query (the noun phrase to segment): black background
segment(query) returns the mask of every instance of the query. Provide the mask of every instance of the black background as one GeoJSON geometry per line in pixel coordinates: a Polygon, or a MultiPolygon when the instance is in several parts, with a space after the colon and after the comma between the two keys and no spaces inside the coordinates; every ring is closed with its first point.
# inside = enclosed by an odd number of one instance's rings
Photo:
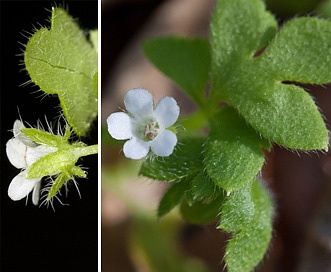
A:
{"type": "MultiPolygon", "coordinates": [[[[68,196],[62,195],[61,201],[70,205],[62,206],[58,201],[54,202],[55,212],[50,208],[33,206],[30,193],[27,205],[25,199],[18,201],[12,201],[7,194],[8,187],[13,177],[21,171],[9,163],[5,151],[6,142],[13,136],[11,130],[15,120],[21,118],[32,125],[36,125],[38,118],[44,123],[44,115],[51,121],[59,116],[58,98],[49,96],[41,99],[37,87],[30,84],[24,87],[19,86],[29,80],[27,73],[19,64],[24,57],[18,55],[24,47],[19,42],[26,44],[27,39],[23,36],[24,30],[31,33],[34,26],[38,27],[38,23],[44,26],[51,26],[47,20],[50,16],[51,7],[64,5],[72,16],[79,19],[80,26],[84,29],[96,28],[98,15],[97,1],[27,1],[1,1],[0,6],[1,10],[0,41],[1,52],[0,56],[1,130],[1,154],[0,205],[1,234],[0,241],[1,246],[0,271],[4,272],[29,271],[97,271],[98,265],[98,186],[97,155],[85,157],[78,163],[88,167],[88,179],[77,180],[82,197],[80,198],[74,186],[69,186],[68,196]]],[[[81,140],[91,145],[97,143],[97,123],[95,122],[94,129],[87,138],[81,140]]]]}

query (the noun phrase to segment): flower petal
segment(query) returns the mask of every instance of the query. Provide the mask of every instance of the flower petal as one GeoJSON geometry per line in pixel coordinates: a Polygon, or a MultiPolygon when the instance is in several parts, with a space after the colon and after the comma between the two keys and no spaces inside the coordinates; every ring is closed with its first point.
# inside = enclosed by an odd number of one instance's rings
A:
{"type": "Polygon", "coordinates": [[[154,113],[154,115],[161,128],[166,128],[172,125],[177,121],[179,114],[180,110],[175,99],[171,97],[163,97],[157,104],[154,113]]]}
{"type": "Polygon", "coordinates": [[[18,120],[15,120],[13,127],[13,131],[14,137],[16,137],[21,133],[21,129],[25,128],[25,127],[22,121],[17,119],[18,120]]]}
{"type": "Polygon", "coordinates": [[[26,171],[22,171],[12,180],[9,186],[8,191],[8,195],[12,200],[16,201],[21,199],[25,197],[32,191],[36,184],[41,179],[25,179],[26,171]]]}
{"type": "Polygon", "coordinates": [[[167,130],[162,130],[158,135],[152,142],[151,145],[152,152],[158,156],[161,156],[166,157],[172,154],[175,146],[177,143],[177,138],[175,134],[171,131],[167,130]]]}
{"type": "Polygon", "coordinates": [[[18,139],[16,138],[12,138],[7,142],[6,146],[6,150],[7,156],[12,165],[16,167],[17,168],[23,168],[27,167],[26,156],[26,151],[28,147],[22,142],[18,139]]]}
{"type": "Polygon", "coordinates": [[[38,160],[43,157],[58,150],[58,148],[50,146],[43,145],[39,145],[36,147],[27,147],[25,158],[27,166],[28,168],[38,160]]]}
{"type": "Polygon", "coordinates": [[[32,197],[32,201],[34,205],[38,205],[40,195],[41,179],[37,181],[33,189],[32,197]]]}
{"type": "Polygon", "coordinates": [[[145,157],[148,153],[149,152],[150,144],[147,142],[142,141],[136,138],[132,138],[132,139],[128,141],[125,143],[123,148],[124,154],[127,158],[136,159],[141,159],[145,157]]]}
{"type": "Polygon", "coordinates": [[[38,146],[37,145],[37,144],[29,138],[22,133],[21,130],[22,129],[26,128],[21,120],[16,120],[14,123],[13,127],[13,131],[14,137],[21,141],[22,142],[26,145],[32,147],[38,146]]]}
{"type": "Polygon", "coordinates": [[[110,135],[114,138],[118,140],[122,140],[131,138],[132,137],[131,126],[131,119],[128,114],[121,112],[117,112],[112,114],[107,118],[108,131],[110,135]]]}
{"type": "Polygon", "coordinates": [[[133,89],[128,91],[125,96],[124,99],[125,106],[129,113],[133,115],[138,118],[151,115],[153,114],[154,102],[152,94],[150,93],[146,90],[141,88],[136,88],[138,89],[133,89]]]}

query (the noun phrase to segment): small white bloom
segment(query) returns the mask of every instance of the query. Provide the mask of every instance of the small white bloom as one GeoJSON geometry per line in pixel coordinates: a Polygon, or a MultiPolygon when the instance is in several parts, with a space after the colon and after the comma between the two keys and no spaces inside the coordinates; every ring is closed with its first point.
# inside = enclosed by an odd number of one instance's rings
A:
{"type": "Polygon", "coordinates": [[[172,153],[177,142],[177,138],[174,132],[166,129],[171,126],[177,121],[180,111],[176,101],[171,97],[165,97],[160,100],[154,109],[154,100],[152,95],[145,89],[137,88],[128,91],[124,98],[124,103],[128,113],[121,112],[113,113],[107,118],[108,130],[111,136],[118,140],[130,139],[124,145],[123,149],[125,157],[133,159],[141,159],[146,157],[151,147],[152,152],[158,156],[166,157],[172,153]]]}
{"type": "Polygon", "coordinates": [[[31,165],[39,159],[44,156],[52,152],[57,151],[57,148],[43,145],[39,145],[34,142],[23,134],[20,130],[26,127],[24,125],[20,120],[15,120],[13,130],[14,137],[7,142],[6,146],[6,150],[7,156],[12,165],[19,169],[23,169],[11,182],[8,189],[8,194],[11,199],[15,201],[21,199],[25,197],[33,190],[32,199],[33,203],[37,205],[39,201],[40,188],[41,184],[41,179],[26,179],[25,177],[28,170],[31,165]]]}

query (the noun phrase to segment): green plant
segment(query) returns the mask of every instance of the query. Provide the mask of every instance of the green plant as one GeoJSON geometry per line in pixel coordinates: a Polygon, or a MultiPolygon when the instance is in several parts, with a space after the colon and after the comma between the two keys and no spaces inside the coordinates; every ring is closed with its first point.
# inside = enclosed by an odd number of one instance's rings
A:
{"type": "Polygon", "coordinates": [[[144,160],[140,170],[141,175],[160,181],[167,182],[171,185],[159,204],[158,215],[162,216],[178,205],[183,216],[188,222],[201,223],[219,220],[218,228],[233,235],[226,248],[225,259],[228,271],[250,271],[260,262],[268,248],[272,236],[273,204],[266,189],[258,177],[265,160],[265,153],[271,150],[273,143],[286,148],[305,151],[322,150],[327,151],[329,140],[327,128],[319,111],[310,95],[295,83],[325,84],[331,81],[331,21],[310,17],[301,17],[288,21],[280,29],[274,16],[265,9],[264,3],[260,0],[219,0],[213,13],[210,30],[210,40],[200,38],[164,37],[147,40],[142,46],[146,55],[155,66],[174,81],[198,106],[197,112],[181,121],[186,130],[177,130],[178,145],[171,155],[154,160],[154,154],[144,160]],[[206,92],[209,81],[210,89],[206,92]]]}
{"type": "Polygon", "coordinates": [[[76,184],[75,177],[86,178],[86,172],[76,164],[80,157],[98,153],[98,145],[88,146],[80,140],[73,141],[74,134],[79,137],[85,136],[89,130],[92,122],[97,115],[98,93],[97,34],[96,30],[90,32],[91,37],[89,41],[77,24],[65,10],[59,7],[53,7],[50,22],[51,28],[42,27],[30,37],[25,47],[24,56],[25,67],[33,83],[39,86],[40,90],[47,94],[58,95],[65,125],[58,124],[57,134],[54,134],[49,123],[47,132],[40,125],[36,128],[26,128],[21,120],[15,121],[13,131],[14,137],[7,142],[6,152],[11,162],[15,167],[25,169],[13,179],[8,190],[9,196],[14,200],[19,200],[25,197],[33,190],[33,204],[38,205],[40,192],[46,191],[45,203],[49,203],[59,192],[62,186],[71,180],[76,184]],[[40,191],[42,177],[47,177],[49,183],[40,191]]]}

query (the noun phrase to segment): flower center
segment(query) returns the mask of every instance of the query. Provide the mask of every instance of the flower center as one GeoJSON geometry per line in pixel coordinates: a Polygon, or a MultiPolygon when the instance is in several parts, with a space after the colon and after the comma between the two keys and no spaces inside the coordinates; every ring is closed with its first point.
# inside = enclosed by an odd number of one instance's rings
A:
{"type": "Polygon", "coordinates": [[[154,120],[147,120],[147,122],[144,122],[143,126],[143,130],[142,130],[140,135],[141,135],[144,141],[149,141],[154,140],[157,135],[158,135],[159,131],[159,124],[154,120]]]}

